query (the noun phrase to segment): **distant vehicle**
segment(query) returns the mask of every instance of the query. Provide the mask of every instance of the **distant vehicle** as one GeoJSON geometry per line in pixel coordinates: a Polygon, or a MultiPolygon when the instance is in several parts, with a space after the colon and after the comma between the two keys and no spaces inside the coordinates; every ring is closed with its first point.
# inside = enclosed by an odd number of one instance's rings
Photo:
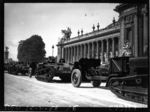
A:
{"type": "Polygon", "coordinates": [[[127,100],[129,100],[146,104],[148,101],[148,69],[148,58],[146,57],[138,57],[134,58],[126,57],[115,57],[117,58],[112,58],[110,59],[110,63],[108,67],[101,67],[100,64],[100,60],[96,59],[80,59],[79,62],[75,62],[71,75],[71,81],[73,86],[75,87],[79,87],[82,81],[86,79],[86,80],[90,80],[92,84],[94,87],[98,87],[102,81],[105,81],[106,82],[106,86],[110,88],[110,90],[116,94],[117,96],[127,100]]]}
{"type": "Polygon", "coordinates": [[[16,75],[19,75],[20,72],[22,75],[29,75],[30,71],[29,72],[30,68],[29,70],[30,67],[23,63],[19,62],[13,62],[15,63],[11,63],[7,64],[7,68],[6,68],[8,72],[8,73],[16,75]]]}
{"type": "Polygon", "coordinates": [[[61,80],[67,82],[69,82],[71,78],[71,75],[72,65],[65,63],[65,60],[64,59],[60,59],[58,64],[57,62],[56,64],[56,60],[52,58],[50,60],[44,63],[39,63],[37,67],[35,78],[38,80],[42,80],[45,81],[50,82],[54,79],[52,78],[56,76],[60,77],[61,80]]]}

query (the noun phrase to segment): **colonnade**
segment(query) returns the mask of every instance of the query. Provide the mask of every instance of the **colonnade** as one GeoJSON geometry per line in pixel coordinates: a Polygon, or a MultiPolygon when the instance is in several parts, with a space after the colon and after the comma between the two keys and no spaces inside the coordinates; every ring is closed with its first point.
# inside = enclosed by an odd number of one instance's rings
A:
{"type": "Polygon", "coordinates": [[[108,60],[110,57],[119,56],[119,37],[114,37],[116,38],[110,38],[96,41],[86,42],[85,40],[85,42],[81,44],[82,43],[76,44],[77,45],[72,44],[69,46],[65,46],[62,50],[62,58],[64,58],[65,59],[67,63],[74,63],[75,61],[79,61],[79,59],[84,58],[88,58],[101,59],[102,63],[108,62],[108,60]]]}

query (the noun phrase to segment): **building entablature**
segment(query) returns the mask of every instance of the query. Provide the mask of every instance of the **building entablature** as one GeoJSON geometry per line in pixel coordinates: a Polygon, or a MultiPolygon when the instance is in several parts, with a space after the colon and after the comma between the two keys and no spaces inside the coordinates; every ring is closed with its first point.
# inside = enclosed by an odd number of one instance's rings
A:
{"type": "Polygon", "coordinates": [[[103,38],[107,39],[104,37],[111,37],[113,34],[121,32],[120,31],[120,25],[114,27],[112,28],[108,28],[110,29],[106,28],[99,31],[96,31],[85,34],[84,35],[72,38],[61,43],[58,43],[58,47],[60,45],[66,45],[64,46],[71,44],[73,44],[74,42],[74,44],[82,41],[89,40],[91,41],[93,39],[100,40],[101,39],[105,39],[103,38]]]}
{"type": "Polygon", "coordinates": [[[114,10],[114,11],[119,12],[119,21],[123,19],[125,20],[127,18],[134,18],[134,16],[139,16],[139,8],[138,10],[139,6],[139,5],[141,5],[141,6],[145,4],[141,4],[137,5],[139,4],[120,4],[122,5],[118,5],[114,10]]]}
{"type": "Polygon", "coordinates": [[[89,38],[85,40],[75,41],[71,43],[66,44],[64,47],[65,48],[76,46],[78,46],[92,43],[101,41],[115,38],[117,37],[118,39],[120,36],[120,32],[115,32],[117,33],[114,33],[110,35],[106,35],[99,38],[90,38],[89,40],[89,38]]]}

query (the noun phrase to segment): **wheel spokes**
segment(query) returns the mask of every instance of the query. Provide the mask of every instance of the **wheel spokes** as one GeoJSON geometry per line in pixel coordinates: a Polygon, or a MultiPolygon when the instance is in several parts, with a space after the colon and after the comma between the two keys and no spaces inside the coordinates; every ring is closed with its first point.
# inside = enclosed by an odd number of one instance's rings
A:
{"type": "Polygon", "coordinates": [[[78,82],[78,76],[75,72],[73,75],[73,80],[75,84],[78,82]]]}

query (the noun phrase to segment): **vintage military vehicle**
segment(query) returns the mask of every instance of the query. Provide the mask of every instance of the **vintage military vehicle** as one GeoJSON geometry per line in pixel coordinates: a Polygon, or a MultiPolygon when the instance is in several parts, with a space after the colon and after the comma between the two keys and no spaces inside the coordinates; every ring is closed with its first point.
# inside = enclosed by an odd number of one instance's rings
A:
{"type": "Polygon", "coordinates": [[[8,71],[9,63],[4,63],[4,71],[8,71]]]}
{"type": "Polygon", "coordinates": [[[16,66],[15,68],[16,63],[10,63],[7,65],[7,69],[8,73],[12,74],[16,74],[16,66]]]}
{"type": "Polygon", "coordinates": [[[37,80],[41,80],[49,82],[53,80],[53,77],[57,76],[61,78],[61,80],[66,82],[70,81],[71,73],[72,68],[70,67],[73,65],[67,64],[66,64],[64,59],[60,59],[58,63],[56,63],[56,61],[51,59],[51,60],[45,63],[39,63],[37,68],[35,77],[37,80]]]}
{"type": "Polygon", "coordinates": [[[109,74],[110,74],[108,78],[106,86],[108,86],[112,92],[113,92],[119,97],[124,99],[141,103],[143,103],[147,104],[148,102],[148,76],[149,72],[148,65],[148,57],[139,57],[133,58],[125,57],[121,57],[119,58],[115,58],[111,59],[110,64],[110,69],[109,74]]]}
{"type": "Polygon", "coordinates": [[[20,73],[23,75],[29,75],[30,71],[29,70],[30,67],[23,63],[19,62],[14,62],[16,63],[11,63],[7,65],[7,67],[8,73],[12,74],[17,75],[20,73]]]}
{"type": "Polygon", "coordinates": [[[146,57],[139,57],[135,58],[125,57],[115,57],[117,58],[112,58],[110,59],[110,63],[108,68],[102,68],[100,65],[100,60],[96,59],[80,59],[79,62],[75,62],[71,75],[71,81],[73,85],[73,86],[78,87],[80,86],[81,82],[85,80],[89,80],[91,81],[93,86],[96,87],[98,87],[102,81],[106,81],[106,86],[110,88],[111,91],[115,93],[118,97],[125,98],[123,99],[134,101],[136,102],[147,103],[148,95],[148,58],[146,57]]]}
{"type": "Polygon", "coordinates": [[[78,61],[80,62],[75,62],[74,65],[71,75],[71,81],[73,85],[73,86],[78,87],[79,87],[82,81],[87,81],[87,80],[91,81],[91,82],[94,87],[98,87],[101,83],[101,82],[105,81],[105,83],[108,77],[108,72],[109,74],[108,68],[104,67],[102,67],[100,66],[101,60],[99,59],[88,59],[82,58],[78,61]]]}

